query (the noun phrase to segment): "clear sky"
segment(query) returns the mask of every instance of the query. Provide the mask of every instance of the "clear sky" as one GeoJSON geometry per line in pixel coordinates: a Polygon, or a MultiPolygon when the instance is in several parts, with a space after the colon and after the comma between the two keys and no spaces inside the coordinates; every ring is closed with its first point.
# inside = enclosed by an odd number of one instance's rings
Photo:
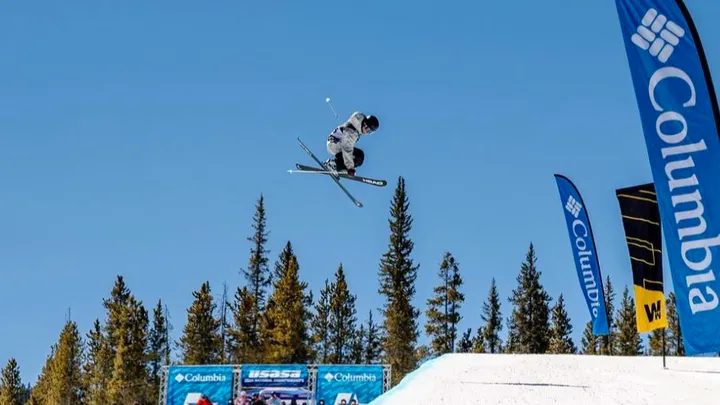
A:
{"type": "MultiPolygon", "coordinates": [[[[564,292],[575,329],[576,344],[589,316],[579,288],[553,173],[563,173],[576,182],[590,211],[603,273],[612,277],[619,291],[632,280],[614,189],[652,180],[614,1],[402,1],[120,2],[6,2],[0,9],[0,320],[0,364],[16,356],[25,381],[34,381],[71,308],[71,317],[86,334],[94,319],[105,315],[102,304],[118,274],[124,275],[130,289],[150,308],[160,299],[168,304],[176,340],[181,332],[194,291],[207,279],[218,296],[225,282],[231,291],[244,282],[237,272],[247,264],[254,204],[262,192],[266,199],[272,263],[288,239],[293,243],[301,268],[301,276],[316,292],[343,261],[361,319],[384,302],[377,293],[379,260],[387,248],[389,205],[398,175],[406,178],[413,219],[414,260],[420,264],[415,302],[422,310],[435,285],[441,255],[449,249],[461,264],[466,296],[460,329],[480,326],[480,310],[493,276],[497,279],[505,316],[511,311],[507,300],[530,242],[535,243],[544,285],[554,297],[564,292]],[[324,159],[324,140],[336,122],[324,101],[329,95],[343,119],[356,109],[380,116],[381,131],[360,141],[367,160],[358,173],[390,180],[385,190],[348,182],[348,187],[367,207],[358,210],[328,178],[285,173],[297,162],[312,163],[294,141],[299,135],[324,159]]],[[[687,0],[702,38],[716,84],[720,79],[720,3],[704,0],[687,0]]]]}

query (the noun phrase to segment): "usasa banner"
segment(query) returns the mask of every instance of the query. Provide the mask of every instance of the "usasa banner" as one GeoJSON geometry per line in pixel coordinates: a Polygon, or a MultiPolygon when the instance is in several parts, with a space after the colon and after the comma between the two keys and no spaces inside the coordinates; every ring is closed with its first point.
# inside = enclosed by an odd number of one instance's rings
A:
{"type": "Polygon", "coordinates": [[[556,174],[555,177],[559,192],[568,231],[576,269],[582,291],[586,301],[591,317],[593,335],[607,335],[609,332],[602,280],[595,244],[586,208],[578,190],[575,186],[567,177],[556,174]]]}
{"type": "Polygon", "coordinates": [[[617,8],[655,186],[666,245],[666,251],[672,276],[686,353],[694,354],[720,351],[720,281],[718,271],[720,264],[720,164],[719,115],[717,101],[699,36],[685,5],[680,0],[616,0],[617,8]]]}
{"type": "Polygon", "coordinates": [[[167,405],[195,405],[200,399],[202,395],[207,396],[210,401],[215,404],[227,404],[232,398],[233,376],[233,368],[226,366],[173,366],[169,368],[167,387],[167,405]]]}
{"type": "Polygon", "coordinates": [[[308,385],[308,377],[309,373],[306,365],[267,365],[250,364],[241,366],[241,385],[243,388],[264,387],[304,387],[308,385]]]}
{"type": "Polygon", "coordinates": [[[318,403],[322,399],[326,405],[331,405],[345,403],[349,405],[353,399],[358,404],[368,404],[383,393],[383,366],[377,365],[319,365],[317,371],[317,384],[316,399],[318,403]]]}
{"type": "Polygon", "coordinates": [[[636,310],[636,322],[638,332],[648,332],[655,329],[667,327],[667,323],[663,282],[661,227],[660,218],[654,186],[650,183],[616,190],[620,208],[632,270],[636,310]]]}

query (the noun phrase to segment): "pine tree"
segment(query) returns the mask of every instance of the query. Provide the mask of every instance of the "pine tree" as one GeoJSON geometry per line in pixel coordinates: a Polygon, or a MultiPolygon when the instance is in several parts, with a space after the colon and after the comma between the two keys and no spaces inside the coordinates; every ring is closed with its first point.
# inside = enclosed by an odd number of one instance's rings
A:
{"type": "Polygon", "coordinates": [[[349,359],[349,364],[362,364],[364,361],[364,351],[366,340],[366,333],[365,328],[362,323],[356,331],[351,340],[349,359]]]}
{"type": "Polygon", "coordinates": [[[194,300],[191,306],[187,311],[188,315],[188,319],[183,331],[183,335],[180,340],[184,364],[215,364],[219,361],[221,345],[219,332],[220,326],[220,321],[216,319],[214,314],[216,309],[211,292],[209,282],[204,282],[198,291],[193,292],[194,300]]]}
{"type": "Polygon", "coordinates": [[[565,307],[563,294],[559,295],[557,302],[552,311],[552,325],[550,331],[550,339],[548,351],[549,353],[560,354],[574,354],[577,350],[571,336],[573,328],[565,307]]]}
{"type": "Polygon", "coordinates": [[[618,312],[617,327],[615,341],[617,350],[617,354],[627,356],[634,356],[642,353],[642,340],[640,335],[637,330],[636,323],[636,317],[635,304],[633,299],[630,295],[627,286],[623,291],[620,307],[618,312]]]}
{"type": "Polygon", "coordinates": [[[266,307],[263,335],[265,346],[265,361],[272,363],[307,363],[311,357],[311,344],[308,330],[311,314],[307,309],[312,303],[312,297],[306,292],[308,284],[299,280],[299,265],[293,252],[291,243],[288,241],[275,266],[274,289],[266,307]]]}
{"type": "Polygon", "coordinates": [[[108,339],[108,344],[114,357],[115,352],[118,345],[116,329],[122,328],[122,322],[123,314],[126,310],[131,294],[130,290],[128,289],[122,276],[117,276],[116,280],[112,289],[110,298],[103,301],[104,306],[107,312],[107,319],[105,327],[106,335],[108,339]]]}
{"type": "Polygon", "coordinates": [[[484,333],[483,328],[479,328],[475,337],[472,341],[472,353],[486,353],[486,346],[485,337],[484,333]]]}
{"type": "Polygon", "coordinates": [[[99,405],[108,403],[107,392],[108,385],[112,371],[112,363],[113,357],[108,339],[104,334],[100,321],[96,319],[93,325],[93,329],[87,334],[87,353],[83,368],[84,385],[86,390],[86,403],[90,405],[99,405]]]}
{"type": "Polygon", "coordinates": [[[473,348],[473,341],[471,337],[472,333],[472,328],[468,328],[463,334],[457,345],[457,353],[470,353],[473,348]]]}
{"type": "Polygon", "coordinates": [[[684,344],[677,310],[675,293],[671,292],[666,300],[666,304],[668,321],[668,344],[667,353],[676,356],[685,356],[684,344]]]}
{"type": "Polygon", "coordinates": [[[314,312],[311,323],[313,348],[315,355],[315,361],[322,364],[328,363],[330,352],[329,323],[330,315],[330,298],[332,294],[332,286],[327,278],[320,292],[318,300],[314,307],[314,312]]]}
{"type": "Polygon", "coordinates": [[[663,339],[666,334],[666,328],[659,328],[651,331],[648,341],[649,351],[648,355],[657,356],[663,356],[663,339]]]}
{"type": "Polygon", "coordinates": [[[168,339],[168,322],[165,316],[162,301],[160,299],[153,311],[153,322],[148,337],[148,357],[147,359],[151,382],[151,391],[154,397],[158,396],[160,388],[160,381],[162,366],[169,366],[169,351],[170,349],[168,339]]]}
{"type": "Polygon", "coordinates": [[[488,351],[491,353],[496,353],[500,352],[502,342],[499,335],[502,328],[502,315],[500,311],[501,303],[497,288],[495,279],[493,277],[487,300],[483,305],[481,317],[485,324],[482,328],[483,338],[488,351]]]}
{"type": "Polygon", "coordinates": [[[10,358],[0,375],[0,404],[7,405],[22,405],[22,402],[24,394],[24,387],[21,381],[19,366],[14,358],[10,358]]]}
{"type": "Polygon", "coordinates": [[[237,288],[234,298],[234,301],[231,306],[233,321],[233,326],[229,331],[229,341],[228,343],[231,361],[238,363],[256,363],[261,361],[261,352],[258,348],[260,339],[253,328],[255,305],[255,298],[247,287],[237,288]]]}
{"type": "Polygon", "coordinates": [[[431,337],[431,347],[433,354],[438,355],[454,351],[457,334],[457,325],[461,318],[459,311],[461,304],[464,300],[464,295],[459,291],[462,281],[459,272],[459,265],[451,253],[446,252],[441,263],[439,272],[440,284],[434,288],[435,295],[427,300],[427,308],[426,312],[427,322],[425,326],[426,333],[431,337]]]}
{"type": "Polygon", "coordinates": [[[335,281],[331,284],[332,292],[330,299],[329,326],[328,332],[329,336],[330,348],[329,361],[334,364],[343,364],[348,363],[357,320],[356,315],[355,303],[356,297],[351,294],[346,280],[342,264],[338,268],[335,274],[335,281]]]}
{"type": "Polygon", "coordinates": [[[541,272],[536,268],[537,260],[533,245],[531,244],[517,279],[518,285],[509,301],[514,305],[510,321],[510,328],[512,340],[509,350],[514,353],[545,353],[548,347],[550,327],[549,323],[550,311],[549,307],[550,297],[540,283],[541,272]]]}
{"type": "Polygon", "coordinates": [[[615,331],[616,327],[615,316],[615,310],[614,303],[616,295],[609,275],[607,275],[604,287],[604,294],[606,303],[606,307],[608,324],[608,334],[600,337],[600,343],[599,354],[606,355],[612,355],[616,354],[615,331]]]}
{"type": "Polygon", "coordinates": [[[125,306],[120,310],[118,327],[114,331],[113,341],[117,344],[112,364],[112,372],[107,386],[108,404],[119,405],[135,401],[143,403],[151,399],[152,395],[151,388],[149,383],[150,379],[146,366],[148,325],[148,312],[139,301],[130,293],[125,306]]]}
{"type": "Polygon", "coordinates": [[[84,393],[81,375],[81,365],[83,354],[82,341],[75,322],[68,321],[61,332],[57,344],[53,346],[51,353],[46,362],[36,385],[32,392],[30,401],[40,404],[73,404],[83,402],[84,393]]]}
{"type": "MultiPolygon", "coordinates": [[[[251,324],[251,332],[250,337],[260,338],[261,334],[261,329],[262,315],[265,310],[267,288],[271,285],[272,277],[268,265],[269,260],[267,256],[269,252],[265,247],[266,246],[268,234],[266,222],[266,213],[264,203],[264,198],[262,194],[256,204],[256,210],[253,219],[252,227],[254,231],[254,235],[246,239],[252,243],[252,247],[250,253],[248,268],[243,271],[246,279],[248,288],[253,298],[254,306],[252,312],[247,315],[251,324]]],[[[253,342],[257,347],[261,347],[261,341],[253,342]]]]}
{"type": "Polygon", "coordinates": [[[383,307],[385,337],[383,346],[386,360],[392,367],[392,383],[396,384],[410,371],[414,369],[417,363],[414,349],[418,336],[418,328],[417,319],[420,313],[412,304],[412,300],[415,294],[415,283],[418,267],[413,262],[411,256],[414,244],[409,236],[413,221],[409,211],[409,202],[405,187],[405,179],[399,177],[391,206],[389,223],[390,233],[388,250],[382,257],[379,273],[380,286],[379,293],[384,296],[386,301],[383,307]]]}
{"type": "Polygon", "coordinates": [[[599,337],[598,337],[593,334],[592,323],[590,320],[586,325],[581,339],[581,343],[582,347],[581,350],[583,354],[594,355],[600,354],[599,349],[600,341],[599,337]]]}
{"type": "Polygon", "coordinates": [[[365,349],[364,348],[363,360],[365,364],[375,364],[380,362],[382,351],[382,337],[378,326],[375,322],[374,324],[372,311],[369,311],[366,330],[365,349]]]}

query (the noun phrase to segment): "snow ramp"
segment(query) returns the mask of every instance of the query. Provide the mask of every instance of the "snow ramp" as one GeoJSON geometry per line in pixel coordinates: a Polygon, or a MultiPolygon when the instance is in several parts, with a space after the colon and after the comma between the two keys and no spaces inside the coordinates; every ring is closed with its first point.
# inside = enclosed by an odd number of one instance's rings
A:
{"type": "Polygon", "coordinates": [[[375,405],[432,404],[574,404],[597,404],[650,405],[671,404],[720,405],[720,357],[668,357],[664,370],[661,357],[640,356],[636,357],[575,355],[449,354],[426,362],[407,376],[397,385],[370,404],[375,405]]]}

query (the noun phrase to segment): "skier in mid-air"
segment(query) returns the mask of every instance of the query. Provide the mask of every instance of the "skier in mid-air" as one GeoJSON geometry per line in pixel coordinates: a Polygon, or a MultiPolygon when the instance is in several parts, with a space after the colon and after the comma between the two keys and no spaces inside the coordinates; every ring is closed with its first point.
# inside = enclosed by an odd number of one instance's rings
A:
{"type": "Polygon", "coordinates": [[[361,112],[354,112],[347,121],[335,128],[328,137],[327,142],[327,149],[330,154],[334,156],[325,162],[326,168],[337,172],[341,172],[346,171],[348,175],[355,176],[356,168],[362,165],[364,160],[364,152],[360,149],[354,146],[362,135],[367,135],[377,130],[379,126],[379,121],[377,117],[372,115],[366,115],[361,112]]]}

